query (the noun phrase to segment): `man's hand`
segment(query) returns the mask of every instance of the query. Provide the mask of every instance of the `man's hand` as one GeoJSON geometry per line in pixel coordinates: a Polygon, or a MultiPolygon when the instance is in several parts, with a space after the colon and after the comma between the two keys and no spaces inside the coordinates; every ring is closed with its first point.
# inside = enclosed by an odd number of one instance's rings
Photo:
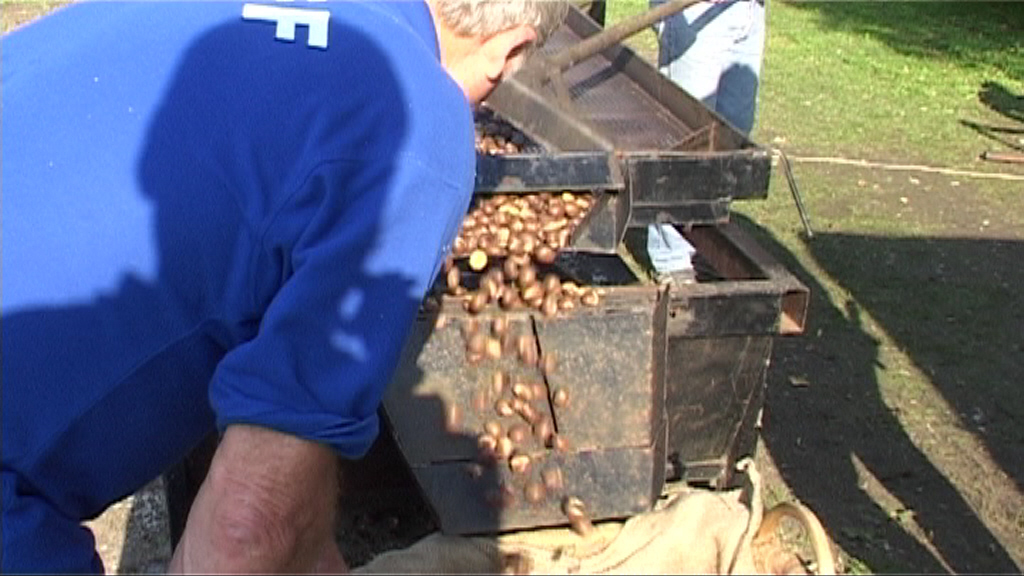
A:
{"type": "Polygon", "coordinates": [[[244,425],[229,426],[216,452],[209,471],[189,514],[184,533],[169,566],[170,573],[253,573],[258,572],[341,573],[349,571],[336,546],[333,530],[338,490],[336,457],[328,447],[267,429],[244,425]]]}

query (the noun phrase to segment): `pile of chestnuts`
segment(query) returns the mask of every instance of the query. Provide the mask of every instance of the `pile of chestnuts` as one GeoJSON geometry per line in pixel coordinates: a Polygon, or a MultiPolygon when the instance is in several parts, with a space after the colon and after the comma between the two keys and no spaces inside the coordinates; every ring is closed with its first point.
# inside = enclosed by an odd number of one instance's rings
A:
{"type": "Polygon", "coordinates": [[[477,113],[475,119],[475,144],[477,152],[481,154],[492,155],[517,154],[535,146],[525,135],[506,121],[498,117],[489,109],[481,108],[477,113]]]}

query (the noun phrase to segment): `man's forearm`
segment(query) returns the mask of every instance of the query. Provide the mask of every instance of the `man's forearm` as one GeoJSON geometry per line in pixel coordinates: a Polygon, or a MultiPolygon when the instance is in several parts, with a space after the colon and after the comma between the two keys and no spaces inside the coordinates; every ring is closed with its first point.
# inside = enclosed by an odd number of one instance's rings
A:
{"type": "Polygon", "coordinates": [[[207,477],[198,493],[170,568],[171,572],[334,572],[346,569],[334,543],[333,530],[338,490],[336,456],[328,447],[268,429],[243,425],[229,426],[215,454],[207,477]]]}

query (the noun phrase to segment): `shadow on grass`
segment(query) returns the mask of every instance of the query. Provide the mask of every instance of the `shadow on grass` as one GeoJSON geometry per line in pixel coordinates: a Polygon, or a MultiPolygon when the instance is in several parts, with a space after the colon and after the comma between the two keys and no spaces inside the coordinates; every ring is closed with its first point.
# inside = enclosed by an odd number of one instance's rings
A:
{"type": "Polygon", "coordinates": [[[968,120],[960,120],[961,125],[973,130],[982,136],[1012,150],[1024,152],[1024,144],[1018,144],[1013,141],[1014,138],[1019,138],[1021,134],[1024,134],[1024,129],[1011,129],[983,124],[968,120]]]}
{"type": "Polygon", "coordinates": [[[1017,126],[995,126],[963,119],[959,122],[964,126],[993,141],[1012,150],[1024,152],[1024,99],[1024,95],[1018,95],[1006,88],[1003,84],[993,81],[985,81],[977,94],[979,101],[990,109],[1002,115],[1017,126]]]}
{"type": "Polygon", "coordinates": [[[1021,32],[1024,28],[1024,12],[1018,2],[805,2],[795,1],[788,4],[802,9],[814,11],[820,15],[822,26],[832,29],[870,37],[883,42],[900,53],[912,56],[942,58],[967,67],[989,65],[1000,69],[1015,81],[1024,81],[1024,44],[1021,40],[1021,32]]]}
{"type": "Polygon", "coordinates": [[[877,371],[887,369],[880,358],[878,341],[861,325],[862,313],[873,316],[930,378],[933,386],[964,416],[963,421],[987,445],[994,460],[1021,486],[1024,473],[1019,451],[1024,404],[1016,390],[1024,359],[1020,328],[1024,323],[1019,304],[1015,309],[1010,288],[1024,281],[1024,272],[1016,264],[1024,252],[1021,242],[884,238],[819,234],[808,244],[814,259],[852,293],[856,303],[829,302],[827,289],[767,232],[739,215],[735,218],[809,288],[812,294],[805,337],[778,340],[769,379],[763,438],[787,485],[819,514],[827,530],[841,547],[876,571],[945,572],[1019,572],[1019,567],[946,476],[918,447],[881,394],[877,371]],[[861,484],[859,466],[874,476],[904,509],[888,511],[876,503],[861,484]],[[899,522],[908,513],[925,532],[935,550],[922,546],[899,522]],[[800,377],[799,387],[789,377],[800,377]]]}
{"type": "MultiPolygon", "coordinates": [[[[991,81],[985,81],[979,91],[979,100],[991,109],[1016,122],[1024,124],[1024,94],[1015,94],[999,82],[991,81]]],[[[1024,133],[1023,129],[1016,133],[1024,133]]]]}

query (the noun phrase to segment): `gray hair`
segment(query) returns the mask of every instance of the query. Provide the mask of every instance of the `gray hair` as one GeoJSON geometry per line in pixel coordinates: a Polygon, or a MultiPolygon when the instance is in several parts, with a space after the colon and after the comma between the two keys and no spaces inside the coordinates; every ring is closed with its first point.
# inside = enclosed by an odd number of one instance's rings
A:
{"type": "Polygon", "coordinates": [[[538,37],[537,44],[541,44],[554,30],[560,26],[568,11],[568,0],[434,0],[435,7],[446,25],[459,35],[485,38],[520,25],[529,25],[536,30],[538,37]]]}

